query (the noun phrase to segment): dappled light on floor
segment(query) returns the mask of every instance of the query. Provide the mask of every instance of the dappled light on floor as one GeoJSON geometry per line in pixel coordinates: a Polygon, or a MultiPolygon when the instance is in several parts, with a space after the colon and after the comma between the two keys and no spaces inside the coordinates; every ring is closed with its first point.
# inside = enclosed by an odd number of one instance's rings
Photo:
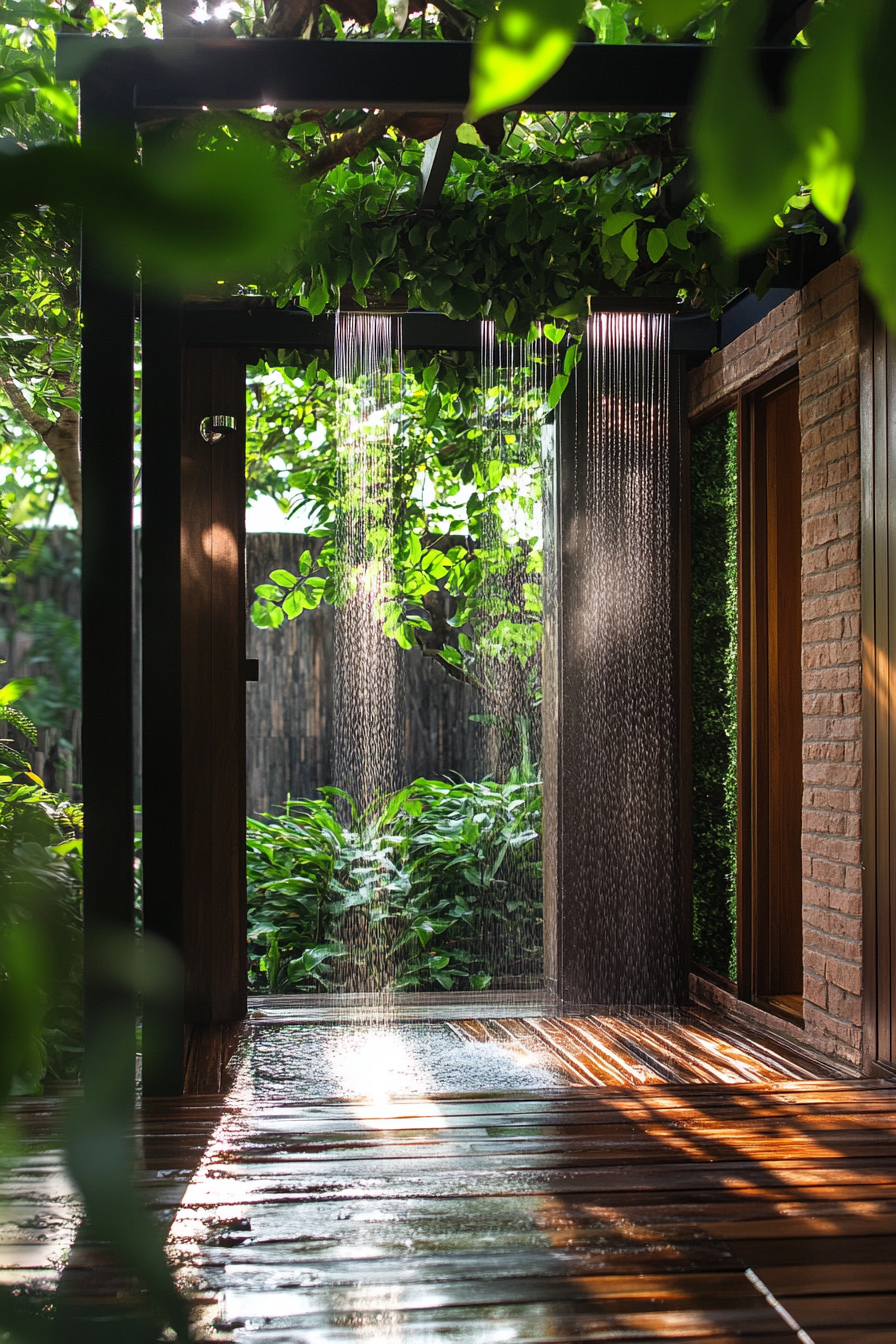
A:
{"type": "Polygon", "coordinates": [[[802,1342],[851,1344],[861,1336],[881,1344],[896,1321],[896,1304],[889,1279],[896,1250],[896,1109],[892,1087],[866,1080],[811,1077],[812,1058],[780,1042],[744,1037],[707,1014],[679,1015],[666,1026],[677,1047],[665,1066],[682,1070],[688,1041],[691,1069],[775,1070],[772,1079],[612,1085],[557,1085],[564,1049],[581,1069],[589,1038],[599,1047],[654,1059],[663,1015],[630,1015],[582,1019],[508,1018],[459,1022],[257,1028],[245,1043],[222,1125],[172,1227],[170,1245],[183,1285],[195,1298],[205,1337],[243,1344],[336,1344],[361,1339],[488,1344],[607,1339],[802,1342]],[[482,1064],[503,1054],[512,1069],[553,1070],[549,1087],[496,1087],[482,1064]],[[480,1060],[479,1070],[466,1068],[463,1088],[446,1086],[460,1050],[480,1060]]]}
{"type": "MultiPolygon", "coordinates": [[[[140,1112],[143,1159],[141,1183],[154,1214],[169,1229],[168,1250],[179,1284],[194,1302],[198,1339],[247,1344],[346,1344],[361,1339],[408,1344],[543,1344],[583,1340],[688,1341],[839,1344],[885,1344],[896,1332],[892,1266],[896,1258],[896,1090],[867,1079],[808,1077],[756,1081],[495,1087],[486,1067],[466,1072],[463,1090],[444,1086],[453,1051],[494,1062],[503,1052],[498,1039],[464,1043],[443,1023],[398,1023],[370,1028],[305,1025],[251,1028],[237,1065],[236,1086],[229,1096],[145,1101],[140,1112]],[[300,1062],[310,1066],[303,1095],[300,1062]]],[[[47,1123],[48,1104],[35,1102],[30,1176],[40,1173],[26,1221],[22,1201],[0,1228],[7,1279],[50,1286],[60,1270],[59,1219],[78,1224],[47,1123]]],[[[106,1272],[98,1260],[94,1272],[68,1279],[93,1291],[106,1272]]],[[[602,1031],[629,1031],[621,1014],[598,1019],[602,1031]]],[[[708,1036],[727,1025],[705,1014],[694,1020],[708,1036]]],[[[786,1058],[781,1044],[780,1066],[809,1071],[812,1059],[786,1058]]],[[[696,1068],[714,1056],[706,1041],[692,1056],[696,1068]]],[[[506,1067],[531,1073],[520,1060],[505,1052],[506,1067]]],[[[626,1047],[636,1060],[640,1046],[632,1029],[626,1047]]],[[[575,1039],[549,1035],[544,1049],[575,1039]]],[[[565,1019],[588,1034],[590,1019],[565,1019]]],[[[517,1019],[533,1030],[544,1018],[517,1019]]],[[[90,1248],[78,1253],[89,1272],[90,1248]]]]}

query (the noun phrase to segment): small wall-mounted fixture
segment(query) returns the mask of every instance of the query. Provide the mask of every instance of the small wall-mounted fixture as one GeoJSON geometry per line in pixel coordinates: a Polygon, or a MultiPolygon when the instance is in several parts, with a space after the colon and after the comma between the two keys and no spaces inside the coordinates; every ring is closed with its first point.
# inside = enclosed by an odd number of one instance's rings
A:
{"type": "Polygon", "coordinates": [[[207,443],[215,443],[221,440],[226,434],[236,432],[236,420],[234,416],[224,415],[206,416],[200,423],[200,434],[207,443]]]}

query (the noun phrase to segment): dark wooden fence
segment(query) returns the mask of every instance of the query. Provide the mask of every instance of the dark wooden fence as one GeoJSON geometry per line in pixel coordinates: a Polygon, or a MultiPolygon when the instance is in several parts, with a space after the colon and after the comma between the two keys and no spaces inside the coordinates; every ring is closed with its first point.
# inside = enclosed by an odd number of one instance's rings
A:
{"type": "MultiPolygon", "coordinates": [[[[334,615],[332,607],[321,607],[281,626],[279,630],[261,630],[247,623],[247,656],[259,661],[259,681],[248,686],[247,794],[249,814],[258,815],[292,797],[313,796],[320,786],[332,784],[334,615]]],[[[469,719],[480,710],[473,689],[451,677],[440,663],[415,649],[405,652],[401,660],[404,703],[403,784],[417,777],[438,777],[454,772],[473,778],[480,754],[478,725],[469,719]]],[[[251,601],[256,585],[267,581],[272,569],[281,568],[296,574],[301,553],[316,542],[299,534],[265,533],[247,537],[247,586],[251,601]]]]}
{"type": "MultiPolygon", "coordinates": [[[[247,800],[249,813],[256,816],[279,806],[288,797],[313,796],[320,786],[332,784],[334,612],[324,607],[286,623],[278,630],[259,630],[247,619],[246,653],[259,661],[259,680],[248,684],[247,800]]],[[[438,777],[454,772],[471,778],[481,771],[481,734],[470,716],[480,711],[474,690],[451,677],[440,663],[414,648],[401,657],[404,702],[403,783],[418,777],[438,777]]],[[[37,601],[49,602],[75,621],[80,617],[80,550],[77,536],[57,528],[46,533],[40,560],[29,574],[27,566],[18,571],[14,588],[0,591],[0,674],[0,686],[15,676],[54,675],[52,664],[32,664],[28,611],[37,601]]],[[[34,765],[50,786],[76,793],[80,772],[80,710],[72,707],[64,713],[62,729],[41,725],[34,765]],[[70,741],[71,751],[59,746],[70,741]]],[[[320,542],[290,533],[254,533],[247,536],[247,592],[251,604],[255,586],[266,581],[275,567],[297,572],[301,551],[320,542]]],[[[135,621],[135,697],[140,704],[140,627],[135,621]]],[[[139,533],[135,535],[136,608],[139,612],[140,554],[139,533]]],[[[138,712],[135,761],[139,802],[141,765],[138,712]]],[[[116,753],[110,742],[110,769],[114,769],[116,753]]],[[[159,707],[160,732],[164,730],[164,706],[159,707]]]]}

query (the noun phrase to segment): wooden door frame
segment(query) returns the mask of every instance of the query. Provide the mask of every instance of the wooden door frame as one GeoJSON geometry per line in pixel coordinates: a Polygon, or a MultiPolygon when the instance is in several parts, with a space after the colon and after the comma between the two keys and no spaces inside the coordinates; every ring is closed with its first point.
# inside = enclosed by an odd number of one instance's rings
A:
{"type": "Polygon", "coordinates": [[[740,391],[737,400],[738,438],[738,575],[737,758],[738,803],[736,905],[737,997],[752,1004],[762,997],[757,990],[759,978],[757,922],[760,916],[756,895],[756,882],[768,866],[768,837],[766,825],[759,813],[764,800],[757,791],[757,780],[768,776],[768,707],[756,702],[767,676],[768,586],[769,542],[767,532],[767,475],[756,448],[762,421],[761,402],[799,381],[799,362],[795,359],[769,377],[760,378],[740,391]]]}
{"type": "Polygon", "coordinates": [[[882,1023],[880,973],[885,951],[882,945],[882,933],[889,936],[890,948],[887,970],[891,976],[896,962],[896,913],[893,886],[896,875],[896,809],[892,795],[896,773],[896,708],[893,697],[891,652],[896,644],[896,528],[892,520],[894,482],[896,478],[896,435],[890,426],[896,398],[896,365],[886,327],[869,298],[863,294],[860,303],[860,370],[862,707],[863,727],[862,768],[863,956],[863,1068],[869,1074],[896,1080],[894,1062],[880,1059],[883,1035],[888,1035],[892,1054],[894,1023],[882,1023]]]}
{"type": "Polygon", "coordinates": [[[229,1024],[246,1016],[245,788],[245,350],[194,346],[182,341],[181,305],[149,292],[144,299],[143,568],[143,882],[145,932],[158,938],[179,966],[179,985],[165,1002],[143,1004],[144,1091],[150,1095],[176,1095],[184,1090],[185,1050],[192,1027],[229,1024]],[[202,419],[211,415],[232,416],[235,428],[213,444],[199,432],[202,419]]]}

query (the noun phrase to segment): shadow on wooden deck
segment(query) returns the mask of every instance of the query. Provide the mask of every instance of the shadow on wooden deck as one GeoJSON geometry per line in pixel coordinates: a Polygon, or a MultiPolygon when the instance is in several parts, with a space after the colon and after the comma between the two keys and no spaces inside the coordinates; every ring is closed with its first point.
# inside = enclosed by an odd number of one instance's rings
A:
{"type": "MultiPolygon", "coordinates": [[[[169,1251],[183,1289],[194,1299],[200,1338],[271,1344],[341,1344],[357,1340],[507,1344],[591,1340],[812,1341],[816,1344],[883,1344],[896,1338],[896,1089],[877,1081],[811,1075],[813,1060],[781,1058],[762,1057],[755,1067],[792,1070],[759,1080],[642,1081],[636,1085],[585,1082],[549,1089],[344,1099],[267,1096],[263,1076],[243,1073],[233,1094],[146,1102],[141,1109],[142,1185],[156,1216],[169,1226],[169,1251]]],[[[15,1187],[41,1226],[12,1213],[4,1224],[3,1275],[50,1283],[78,1215],[49,1143],[54,1121],[45,1102],[26,1103],[36,1139],[15,1187]]],[[[638,1068],[661,1023],[637,1014],[630,1030],[620,1019],[524,1019],[536,1037],[576,1062],[624,1047],[638,1068]]],[[[753,1067],[742,1040],[734,1044],[707,1014],[674,1018],[677,1069],[753,1067]]],[[[514,1036],[517,1028],[467,1019],[454,1031],[514,1036]]],[[[255,1041],[282,1030],[269,1019],[255,1022],[255,1041]]]]}

